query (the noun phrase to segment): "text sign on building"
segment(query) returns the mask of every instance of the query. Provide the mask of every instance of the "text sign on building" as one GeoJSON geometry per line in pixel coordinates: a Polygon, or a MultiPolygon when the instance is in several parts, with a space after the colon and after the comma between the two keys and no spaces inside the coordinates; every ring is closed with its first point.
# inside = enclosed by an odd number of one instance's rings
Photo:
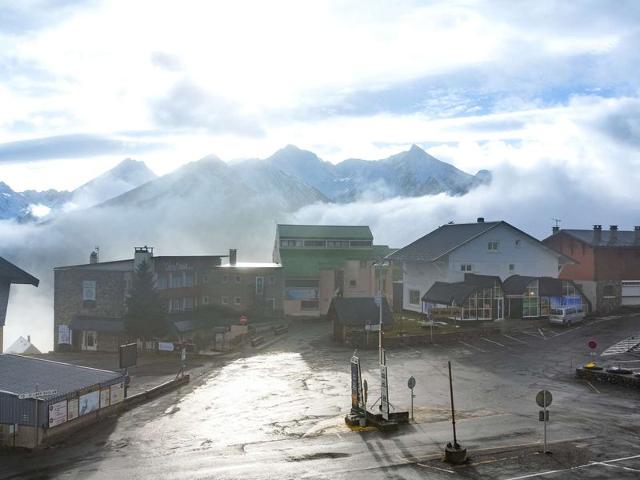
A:
{"type": "Polygon", "coordinates": [[[50,428],[61,424],[66,422],[68,417],[67,406],[67,399],[48,406],[48,424],[50,428]]]}
{"type": "Polygon", "coordinates": [[[23,393],[18,395],[18,399],[22,400],[23,399],[41,399],[45,397],[52,396],[57,394],[57,390],[53,389],[51,390],[46,390],[38,391],[23,393]]]}

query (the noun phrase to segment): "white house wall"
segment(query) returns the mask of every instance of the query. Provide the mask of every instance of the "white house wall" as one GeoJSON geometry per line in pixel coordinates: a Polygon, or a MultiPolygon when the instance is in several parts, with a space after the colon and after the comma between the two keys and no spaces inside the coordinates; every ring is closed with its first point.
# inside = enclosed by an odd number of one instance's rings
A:
{"type": "Polygon", "coordinates": [[[403,309],[418,312],[422,311],[421,304],[416,305],[410,303],[410,290],[418,290],[420,293],[420,299],[436,281],[448,281],[449,273],[449,267],[446,257],[434,263],[418,262],[403,262],[403,309]]]}
{"type": "Polygon", "coordinates": [[[497,275],[503,280],[512,275],[558,277],[558,256],[527,237],[504,225],[501,225],[486,233],[455,250],[449,256],[449,276],[447,281],[451,282],[464,281],[464,273],[460,265],[472,265],[471,273],[486,275],[497,275]],[[488,251],[488,242],[498,242],[498,251],[488,251]],[[515,266],[513,270],[509,269],[511,265],[515,266]],[[519,245],[515,244],[519,239],[519,245]]]}

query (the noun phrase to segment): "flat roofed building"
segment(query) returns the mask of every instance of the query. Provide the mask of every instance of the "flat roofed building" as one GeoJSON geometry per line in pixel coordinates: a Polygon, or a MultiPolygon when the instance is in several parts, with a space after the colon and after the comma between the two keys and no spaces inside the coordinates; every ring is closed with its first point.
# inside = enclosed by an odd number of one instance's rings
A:
{"type": "MultiPolygon", "coordinates": [[[[376,295],[379,288],[374,264],[382,261],[391,250],[386,246],[374,245],[372,232],[368,226],[325,225],[291,225],[281,224],[277,226],[273,256],[273,261],[282,264],[284,271],[284,311],[286,315],[301,316],[318,316],[326,314],[332,299],[337,296],[346,297],[371,297],[376,295]]],[[[385,269],[383,275],[383,290],[390,303],[392,298],[392,278],[391,269],[385,269]]]]}

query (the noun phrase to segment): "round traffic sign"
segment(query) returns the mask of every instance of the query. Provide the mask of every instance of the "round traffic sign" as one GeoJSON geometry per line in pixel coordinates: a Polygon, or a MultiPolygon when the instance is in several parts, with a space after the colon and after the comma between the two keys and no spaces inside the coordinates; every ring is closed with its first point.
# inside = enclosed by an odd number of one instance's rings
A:
{"type": "Polygon", "coordinates": [[[409,389],[413,389],[415,387],[416,383],[416,381],[414,377],[412,375],[408,380],[408,387],[409,389]]]}
{"type": "Polygon", "coordinates": [[[540,390],[536,396],[536,403],[541,407],[548,407],[552,402],[552,396],[550,392],[546,390],[540,390]]]}
{"type": "Polygon", "coordinates": [[[597,348],[598,343],[594,340],[590,340],[588,343],[589,348],[593,349],[597,348]]]}

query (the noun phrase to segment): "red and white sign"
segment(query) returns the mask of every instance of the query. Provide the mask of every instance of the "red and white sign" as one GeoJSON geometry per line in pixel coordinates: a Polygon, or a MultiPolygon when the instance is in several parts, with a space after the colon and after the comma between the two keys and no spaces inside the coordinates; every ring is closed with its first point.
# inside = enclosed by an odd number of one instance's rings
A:
{"type": "Polygon", "coordinates": [[[240,315],[239,324],[242,325],[246,325],[248,324],[248,320],[247,316],[243,315],[241,317],[240,315]]]}
{"type": "Polygon", "coordinates": [[[589,348],[593,349],[597,348],[598,343],[594,340],[590,340],[588,343],[589,348]]]}

